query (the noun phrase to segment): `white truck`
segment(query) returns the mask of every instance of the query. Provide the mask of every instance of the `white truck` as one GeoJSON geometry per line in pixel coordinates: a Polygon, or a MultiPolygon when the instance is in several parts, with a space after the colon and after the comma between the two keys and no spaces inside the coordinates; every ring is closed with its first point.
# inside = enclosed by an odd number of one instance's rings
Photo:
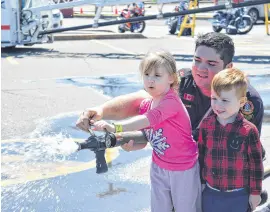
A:
{"type": "Polygon", "coordinates": [[[37,15],[35,19],[31,18],[31,11],[26,10],[27,6],[39,6],[38,1],[34,2],[27,2],[23,0],[19,1],[15,0],[1,0],[1,47],[10,47],[18,45],[31,45],[37,43],[48,42],[52,40],[52,36],[37,37],[39,30],[47,28],[48,29],[54,29],[62,27],[63,21],[63,16],[59,9],[55,9],[48,11],[40,11],[40,18],[38,22],[37,15]],[[36,35],[36,39],[30,39],[35,37],[36,35]],[[42,27],[37,27],[40,25],[42,27]]]}
{"type": "Polygon", "coordinates": [[[61,13],[59,16],[59,9],[70,8],[83,5],[96,5],[98,8],[94,21],[97,27],[98,20],[100,16],[103,6],[112,5],[129,4],[133,2],[137,2],[140,0],[1,0],[1,48],[9,47],[13,47],[17,45],[31,45],[39,43],[46,43],[53,42],[53,34],[40,34],[40,32],[47,30],[53,29],[61,26],[61,22],[63,18],[61,13]]]}

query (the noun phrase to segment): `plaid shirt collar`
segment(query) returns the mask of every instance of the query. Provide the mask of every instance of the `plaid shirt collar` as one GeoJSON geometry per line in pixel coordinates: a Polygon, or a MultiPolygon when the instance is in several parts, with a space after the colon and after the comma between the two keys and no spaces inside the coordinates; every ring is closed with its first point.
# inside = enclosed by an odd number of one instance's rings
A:
{"type": "MultiPolygon", "coordinates": [[[[239,111],[237,115],[235,120],[231,123],[227,123],[230,124],[238,124],[238,123],[243,121],[244,118],[241,112],[239,111]]],[[[217,115],[214,113],[213,113],[216,120],[216,123],[220,124],[217,118],[217,115]]]]}

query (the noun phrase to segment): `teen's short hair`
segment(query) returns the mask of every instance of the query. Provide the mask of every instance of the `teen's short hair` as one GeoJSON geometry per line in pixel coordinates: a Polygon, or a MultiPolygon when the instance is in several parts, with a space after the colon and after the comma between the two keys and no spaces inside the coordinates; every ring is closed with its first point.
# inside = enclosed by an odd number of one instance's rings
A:
{"type": "Polygon", "coordinates": [[[223,70],[215,75],[212,81],[211,85],[211,89],[219,96],[220,96],[221,91],[228,91],[234,88],[235,88],[236,92],[236,94],[239,98],[244,97],[246,97],[247,88],[248,84],[248,80],[246,76],[243,72],[236,68],[229,68],[224,70],[223,70]]]}
{"type": "Polygon", "coordinates": [[[221,33],[211,32],[208,33],[203,34],[199,34],[196,40],[196,43],[195,50],[200,46],[206,46],[215,50],[217,54],[219,54],[221,60],[223,60],[225,69],[226,65],[232,62],[235,53],[235,49],[233,41],[229,36],[221,33]]]}
{"type": "Polygon", "coordinates": [[[176,90],[178,90],[179,82],[179,80],[176,68],[176,63],[174,58],[172,54],[165,50],[161,49],[158,50],[155,50],[148,52],[142,60],[139,67],[141,73],[143,76],[143,74],[151,72],[151,71],[162,67],[166,69],[170,75],[174,77],[174,82],[170,86],[176,90]]]}

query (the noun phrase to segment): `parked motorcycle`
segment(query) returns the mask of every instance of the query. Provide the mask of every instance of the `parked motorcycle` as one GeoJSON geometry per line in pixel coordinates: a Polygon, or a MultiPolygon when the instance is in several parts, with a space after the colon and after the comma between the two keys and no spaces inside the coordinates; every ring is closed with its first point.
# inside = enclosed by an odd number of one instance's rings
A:
{"type": "Polygon", "coordinates": [[[212,27],[215,32],[219,32],[223,29],[225,29],[227,34],[247,34],[253,28],[253,24],[252,20],[250,16],[245,14],[245,9],[243,8],[237,8],[239,9],[234,9],[230,11],[229,10],[225,11],[217,11],[213,16],[213,18],[212,27]]]}
{"type": "MultiPolygon", "coordinates": [[[[144,4],[142,3],[133,3],[133,4],[128,6],[128,8],[122,10],[119,17],[117,19],[119,20],[131,18],[133,17],[144,16],[145,12],[144,4]]],[[[144,31],[145,27],[146,26],[145,21],[138,21],[140,22],[126,23],[121,24],[118,26],[118,30],[120,33],[124,33],[126,31],[134,32],[138,33],[142,33],[144,31]]]]}
{"type": "MultiPolygon", "coordinates": [[[[179,30],[182,23],[184,19],[184,16],[173,16],[175,17],[170,17],[170,18],[166,20],[166,25],[168,25],[168,29],[170,34],[175,34],[177,30],[179,30]]],[[[188,3],[187,1],[184,1],[180,2],[179,6],[175,6],[173,12],[177,12],[181,11],[188,10],[188,3]]],[[[182,35],[191,35],[191,29],[189,28],[186,29],[185,28],[182,35]]],[[[187,23],[190,23],[190,17],[188,17],[188,19],[187,23]]]]}

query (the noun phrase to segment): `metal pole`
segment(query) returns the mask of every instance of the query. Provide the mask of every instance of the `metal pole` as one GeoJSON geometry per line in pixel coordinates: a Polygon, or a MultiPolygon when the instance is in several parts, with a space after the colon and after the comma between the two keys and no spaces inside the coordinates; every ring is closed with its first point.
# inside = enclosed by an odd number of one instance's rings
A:
{"type": "Polygon", "coordinates": [[[16,28],[17,28],[16,32],[17,36],[17,43],[20,44],[21,44],[22,40],[21,31],[21,24],[20,20],[21,14],[20,14],[22,10],[21,7],[22,9],[21,5],[22,7],[22,0],[17,0],[16,3],[17,1],[16,16],[17,20],[17,24],[16,28]]]}
{"type": "Polygon", "coordinates": [[[269,22],[268,17],[270,6],[270,4],[265,4],[264,7],[265,16],[265,20],[266,32],[268,36],[269,34],[269,22]]]}
{"type": "MultiPolygon", "coordinates": [[[[200,13],[228,9],[228,7],[233,8],[238,8],[248,6],[270,3],[270,0],[251,0],[253,1],[249,1],[237,4],[234,3],[225,5],[220,5],[202,8],[200,8],[172,13],[164,13],[162,18],[166,18],[176,16],[200,13]]],[[[116,25],[124,23],[133,22],[144,21],[148,20],[159,19],[160,18],[156,15],[149,15],[151,16],[146,16],[138,17],[127,19],[111,21],[106,22],[98,23],[98,27],[113,25],[116,25]]],[[[67,31],[78,30],[80,29],[93,28],[93,24],[88,24],[90,25],[84,25],[80,26],[70,27],[58,29],[54,29],[42,31],[39,35],[49,34],[53,33],[57,33],[67,31]]]]}

